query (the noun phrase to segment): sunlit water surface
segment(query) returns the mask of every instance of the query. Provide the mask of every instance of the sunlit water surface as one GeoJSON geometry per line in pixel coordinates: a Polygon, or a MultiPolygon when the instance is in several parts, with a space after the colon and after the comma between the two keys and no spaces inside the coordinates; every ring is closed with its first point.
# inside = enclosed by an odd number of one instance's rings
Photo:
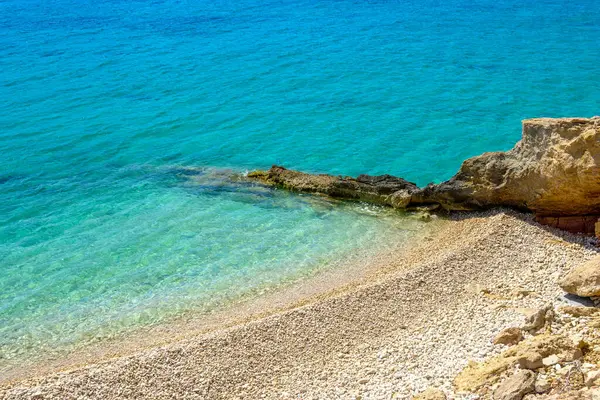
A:
{"type": "Polygon", "coordinates": [[[541,116],[590,116],[600,113],[600,3],[594,0],[499,1],[495,0],[240,1],[5,0],[0,3],[0,307],[0,365],[50,349],[63,348],[210,308],[328,269],[350,252],[376,252],[401,243],[422,225],[395,213],[359,204],[336,205],[319,198],[295,195],[229,179],[237,174],[276,163],[308,171],[350,175],[392,173],[422,184],[451,177],[463,159],[484,151],[509,149],[520,137],[520,119],[541,116]]]}

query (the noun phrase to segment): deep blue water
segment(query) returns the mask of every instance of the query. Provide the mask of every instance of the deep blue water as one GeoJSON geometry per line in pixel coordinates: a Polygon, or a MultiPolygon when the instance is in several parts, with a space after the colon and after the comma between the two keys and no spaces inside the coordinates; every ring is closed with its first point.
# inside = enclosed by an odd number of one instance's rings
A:
{"type": "Polygon", "coordinates": [[[520,119],[544,116],[590,116],[600,114],[600,3],[595,0],[445,0],[368,1],[266,0],[208,1],[2,0],[0,4],[0,333],[0,362],[47,347],[52,348],[162,320],[189,310],[206,309],[261,288],[274,286],[326,267],[349,251],[396,244],[419,226],[387,211],[354,204],[338,207],[320,200],[229,181],[225,176],[277,163],[301,170],[350,175],[392,173],[421,184],[450,178],[465,158],[487,151],[509,149],[520,137],[520,119]]]}

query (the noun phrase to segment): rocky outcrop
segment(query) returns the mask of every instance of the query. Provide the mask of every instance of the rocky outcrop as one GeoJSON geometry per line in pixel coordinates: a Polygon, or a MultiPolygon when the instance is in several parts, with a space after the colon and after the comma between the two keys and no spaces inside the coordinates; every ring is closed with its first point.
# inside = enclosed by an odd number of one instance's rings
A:
{"type": "Polygon", "coordinates": [[[313,175],[287,169],[280,166],[273,166],[269,171],[256,171],[249,173],[248,177],[279,186],[288,190],[311,193],[319,193],[339,198],[352,199],[391,206],[395,208],[405,208],[409,205],[412,194],[419,190],[415,184],[402,179],[388,175],[377,176],[361,175],[356,178],[346,177],[339,177],[321,174],[313,175]]]}
{"type": "Polygon", "coordinates": [[[321,193],[337,197],[361,200],[402,208],[422,206],[432,207],[440,206],[447,210],[473,210],[501,206],[506,206],[534,212],[540,222],[574,231],[593,233],[600,214],[600,117],[593,118],[531,119],[523,121],[522,139],[510,151],[486,153],[466,160],[453,178],[438,185],[431,184],[421,189],[406,180],[388,175],[378,176],[361,175],[356,178],[306,174],[276,166],[267,171],[252,172],[248,177],[296,191],[321,193]]]}
{"type": "Polygon", "coordinates": [[[547,310],[547,306],[540,310],[552,311],[556,317],[549,328],[558,333],[546,333],[527,337],[521,342],[499,354],[479,363],[471,362],[454,380],[455,393],[468,392],[483,400],[513,399],[534,400],[551,400],[600,399],[600,333],[597,329],[600,324],[600,309],[591,307],[573,306],[562,306],[556,309],[547,310]]]}
{"type": "Polygon", "coordinates": [[[600,215],[568,216],[548,216],[536,215],[536,221],[541,224],[568,231],[578,233],[578,232],[585,233],[594,234],[600,239],[600,231],[596,229],[596,226],[600,220],[600,215]]]}
{"type": "Polygon", "coordinates": [[[471,362],[454,380],[454,384],[458,391],[476,391],[481,387],[495,383],[500,379],[503,373],[517,365],[524,369],[536,369],[544,366],[542,359],[556,354],[560,362],[569,362],[581,358],[582,354],[581,350],[567,337],[560,335],[543,334],[522,342],[510,348],[499,355],[480,363],[471,362]]]}
{"type": "Polygon", "coordinates": [[[453,178],[439,185],[431,185],[415,196],[417,201],[437,202],[448,209],[471,209],[501,205],[530,210],[541,216],[565,216],[600,215],[600,116],[591,119],[577,118],[552,119],[546,118],[524,120],[522,138],[511,151],[488,153],[466,160],[453,178]]]}
{"type": "Polygon", "coordinates": [[[580,266],[576,267],[567,274],[559,283],[562,289],[569,293],[584,297],[595,297],[600,296],[600,256],[598,256],[580,266]]]}

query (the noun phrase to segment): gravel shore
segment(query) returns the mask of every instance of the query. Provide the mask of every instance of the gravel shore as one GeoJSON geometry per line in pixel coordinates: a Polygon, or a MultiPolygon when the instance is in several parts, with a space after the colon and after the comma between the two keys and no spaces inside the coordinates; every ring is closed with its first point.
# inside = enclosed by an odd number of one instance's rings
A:
{"type": "Polygon", "coordinates": [[[453,398],[460,398],[452,392],[451,379],[472,359],[478,360],[501,351],[489,341],[500,329],[521,324],[525,310],[561,301],[562,293],[556,282],[567,270],[598,254],[593,241],[539,226],[530,215],[502,210],[457,214],[453,219],[393,260],[385,271],[372,274],[363,284],[293,309],[225,329],[185,339],[163,346],[75,369],[9,383],[0,388],[1,399],[293,399],[406,399],[432,385],[443,388],[453,398]]]}

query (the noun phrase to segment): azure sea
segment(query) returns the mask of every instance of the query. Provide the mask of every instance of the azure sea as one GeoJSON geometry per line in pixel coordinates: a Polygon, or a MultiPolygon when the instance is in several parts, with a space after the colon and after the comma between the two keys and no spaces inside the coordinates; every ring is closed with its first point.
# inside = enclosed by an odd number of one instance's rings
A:
{"type": "Polygon", "coordinates": [[[247,183],[237,178],[248,170],[279,164],[306,171],[348,175],[392,173],[422,185],[450,178],[465,158],[487,151],[509,149],[520,137],[520,119],[545,116],[591,116],[600,114],[600,2],[594,0],[232,0],[0,0],[0,367],[48,349],[62,348],[213,307],[333,267],[346,253],[397,245],[420,226],[394,212],[352,203],[337,205],[323,199],[295,195],[247,183]]]}

